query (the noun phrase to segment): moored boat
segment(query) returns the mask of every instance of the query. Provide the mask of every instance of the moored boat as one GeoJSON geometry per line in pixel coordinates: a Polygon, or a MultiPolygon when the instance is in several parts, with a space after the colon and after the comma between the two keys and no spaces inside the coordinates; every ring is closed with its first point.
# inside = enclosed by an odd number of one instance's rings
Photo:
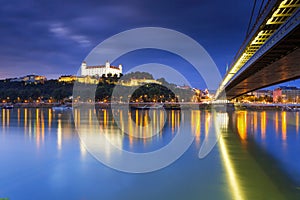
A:
{"type": "Polygon", "coordinates": [[[72,108],[72,107],[64,105],[59,105],[61,106],[56,106],[52,107],[52,110],[55,111],[71,110],[72,108]]]}
{"type": "Polygon", "coordinates": [[[5,105],[1,108],[6,109],[13,109],[15,107],[11,104],[6,104],[8,105],[5,105]]]}

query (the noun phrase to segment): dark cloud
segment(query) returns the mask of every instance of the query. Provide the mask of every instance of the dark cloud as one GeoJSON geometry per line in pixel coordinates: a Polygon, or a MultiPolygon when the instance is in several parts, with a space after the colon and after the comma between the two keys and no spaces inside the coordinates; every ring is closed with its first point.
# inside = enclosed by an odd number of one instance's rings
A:
{"type": "Polygon", "coordinates": [[[92,48],[105,39],[121,31],[144,26],[158,26],[177,30],[192,37],[206,48],[224,74],[225,64],[230,62],[244,38],[251,10],[252,1],[222,0],[199,1],[193,0],[175,0],[153,1],[148,0],[116,1],[112,0],[76,1],[72,0],[62,1],[54,0],[50,1],[34,0],[9,0],[1,2],[0,13],[0,58],[2,62],[0,69],[0,79],[9,76],[17,76],[29,73],[37,73],[52,77],[61,74],[75,74],[81,62],[92,48]]]}

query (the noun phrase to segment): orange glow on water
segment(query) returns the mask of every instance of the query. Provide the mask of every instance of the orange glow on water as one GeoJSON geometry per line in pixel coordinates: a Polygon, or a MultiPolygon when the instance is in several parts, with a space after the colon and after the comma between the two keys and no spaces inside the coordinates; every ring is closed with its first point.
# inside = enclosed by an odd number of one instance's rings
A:
{"type": "Polygon", "coordinates": [[[299,114],[297,111],[296,116],[296,124],[295,122],[296,130],[297,135],[299,131],[299,114]]]}
{"type": "Polygon", "coordinates": [[[282,140],[286,140],[287,138],[287,125],[286,116],[286,112],[282,112],[281,117],[281,123],[282,121],[281,127],[282,131],[281,129],[282,133],[282,140]]]}
{"type": "Polygon", "coordinates": [[[62,120],[60,119],[58,119],[57,132],[57,146],[58,150],[61,150],[62,146],[62,120]]]}
{"type": "Polygon", "coordinates": [[[247,138],[247,112],[245,111],[239,111],[237,114],[237,127],[238,133],[240,137],[242,140],[246,140],[247,138]]]}
{"type": "Polygon", "coordinates": [[[279,125],[278,119],[279,121],[278,116],[278,112],[276,112],[275,115],[275,131],[276,135],[278,135],[279,127],[278,129],[279,125]]]}
{"type": "Polygon", "coordinates": [[[103,111],[103,125],[105,129],[107,126],[108,120],[107,111],[105,108],[103,111]]]}
{"type": "Polygon", "coordinates": [[[254,122],[254,131],[256,134],[257,130],[257,125],[258,121],[257,112],[254,112],[254,116],[253,114],[254,119],[253,124],[254,122]]]}
{"type": "Polygon", "coordinates": [[[10,122],[10,109],[8,109],[6,110],[7,114],[6,112],[7,116],[7,120],[6,118],[7,121],[6,124],[9,128],[10,122]]]}
{"type": "Polygon", "coordinates": [[[48,110],[48,129],[51,129],[52,119],[52,110],[50,107],[48,110]]]}
{"type": "Polygon", "coordinates": [[[175,114],[173,109],[171,112],[171,117],[172,131],[172,135],[174,133],[175,129],[175,114]]]}
{"type": "Polygon", "coordinates": [[[201,139],[200,140],[201,136],[201,123],[200,110],[198,115],[197,113],[198,118],[197,116],[196,121],[197,119],[195,133],[196,140],[196,144],[200,145],[201,139]]]}
{"type": "Polygon", "coordinates": [[[18,109],[17,112],[17,114],[18,126],[20,126],[20,109],[18,109]]]}
{"type": "Polygon", "coordinates": [[[36,118],[35,122],[35,126],[36,132],[35,130],[36,136],[36,141],[38,149],[40,146],[40,126],[39,109],[36,109],[36,114],[35,118],[36,118]]]}
{"type": "Polygon", "coordinates": [[[207,110],[205,113],[205,137],[207,137],[209,133],[210,118],[211,117],[209,112],[207,110]]]}
{"type": "Polygon", "coordinates": [[[2,127],[5,128],[5,109],[2,109],[2,127]]]}
{"type": "Polygon", "coordinates": [[[25,108],[24,111],[24,128],[26,132],[27,128],[27,115],[28,117],[27,111],[28,113],[27,108],[25,108]]]}
{"type": "Polygon", "coordinates": [[[42,137],[42,141],[44,144],[44,140],[45,136],[44,138],[45,134],[45,128],[44,115],[44,111],[41,111],[41,123],[42,137]]]}
{"type": "Polygon", "coordinates": [[[262,139],[265,139],[266,137],[266,112],[264,111],[262,112],[261,113],[261,135],[262,139]]]}

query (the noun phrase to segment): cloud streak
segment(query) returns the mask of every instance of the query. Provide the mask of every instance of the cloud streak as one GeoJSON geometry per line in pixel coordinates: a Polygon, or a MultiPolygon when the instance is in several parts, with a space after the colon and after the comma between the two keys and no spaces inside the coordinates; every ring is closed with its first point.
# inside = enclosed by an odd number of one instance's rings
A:
{"type": "Polygon", "coordinates": [[[49,31],[55,35],[57,37],[62,38],[60,39],[72,40],[79,44],[80,45],[84,47],[87,47],[91,45],[91,41],[85,36],[83,35],[79,35],[75,34],[68,28],[61,23],[53,23],[55,24],[50,24],[49,29],[49,31]]]}

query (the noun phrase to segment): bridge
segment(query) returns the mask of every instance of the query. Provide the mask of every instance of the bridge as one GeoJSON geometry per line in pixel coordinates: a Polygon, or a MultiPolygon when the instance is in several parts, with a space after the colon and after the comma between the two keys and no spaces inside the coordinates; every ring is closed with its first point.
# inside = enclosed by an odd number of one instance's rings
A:
{"type": "Polygon", "coordinates": [[[285,0],[281,1],[275,0],[268,0],[258,17],[252,28],[247,35],[241,47],[237,53],[231,65],[219,87],[214,98],[219,99],[226,95],[226,99],[232,99],[255,90],[291,80],[300,78],[300,4],[300,0],[285,0]]]}

